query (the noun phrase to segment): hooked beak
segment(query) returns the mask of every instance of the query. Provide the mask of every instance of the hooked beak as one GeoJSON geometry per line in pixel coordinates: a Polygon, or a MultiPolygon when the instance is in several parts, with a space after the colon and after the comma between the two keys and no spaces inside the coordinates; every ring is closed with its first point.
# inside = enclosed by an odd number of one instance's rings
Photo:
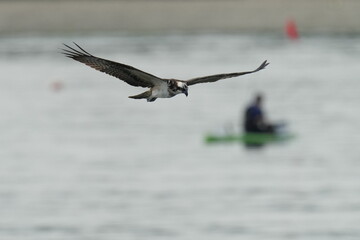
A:
{"type": "Polygon", "coordinates": [[[184,90],[183,91],[183,92],[186,96],[187,98],[188,94],[188,90],[186,89],[184,90]]]}

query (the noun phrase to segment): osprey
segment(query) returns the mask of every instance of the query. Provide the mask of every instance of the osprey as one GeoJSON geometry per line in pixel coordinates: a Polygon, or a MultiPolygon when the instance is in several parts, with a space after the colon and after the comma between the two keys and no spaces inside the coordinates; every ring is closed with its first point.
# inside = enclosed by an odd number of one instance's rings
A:
{"type": "Polygon", "coordinates": [[[74,43],[78,48],[78,50],[65,44],[63,45],[68,49],[63,49],[63,54],[70,58],[85,64],[95,69],[120,79],[133,86],[140,87],[150,88],[149,90],[137,95],[129,96],[129,98],[138,99],[147,99],[148,102],[152,102],[159,98],[170,98],[178,94],[182,93],[188,96],[188,86],[200,83],[214,82],[223,79],[235,77],[256,72],[265,68],[269,63],[265,61],[256,69],[252,71],[219,74],[195,78],[185,81],[184,80],[160,78],[151,74],[145,72],[131,66],[97,57],[89,53],[79,46],[78,44],[74,43]]]}

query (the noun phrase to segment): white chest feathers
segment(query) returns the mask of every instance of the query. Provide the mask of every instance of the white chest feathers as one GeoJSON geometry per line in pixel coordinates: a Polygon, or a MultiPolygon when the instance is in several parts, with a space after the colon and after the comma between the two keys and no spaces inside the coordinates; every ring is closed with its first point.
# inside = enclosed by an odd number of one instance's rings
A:
{"type": "Polygon", "coordinates": [[[158,86],[152,88],[152,96],[156,98],[168,98],[174,96],[173,94],[170,94],[167,84],[162,84],[158,86]]]}

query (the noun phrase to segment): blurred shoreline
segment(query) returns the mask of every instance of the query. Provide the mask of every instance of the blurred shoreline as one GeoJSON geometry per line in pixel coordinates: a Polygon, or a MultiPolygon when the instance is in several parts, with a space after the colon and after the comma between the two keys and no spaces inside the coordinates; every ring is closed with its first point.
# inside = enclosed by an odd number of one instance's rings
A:
{"type": "Polygon", "coordinates": [[[286,21],[290,19],[295,20],[300,33],[310,34],[315,33],[356,34],[360,33],[360,1],[352,0],[304,0],[300,1],[278,0],[227,0],[223,1],[209,0],[184,1],[178,0],[165,0],[107,1],[94,1],[82,0],[68,1],[60,0],[56,1],[46,0],[18,0],[16,1],[0,1],[0,34],[37,33],[56,33],[60,32],[71,33],[104,32],[132,32],[136,33],[151,32],[233,32],[237,33],[242,32],[248,33],[259,32],[282,32],[286,21]]]}

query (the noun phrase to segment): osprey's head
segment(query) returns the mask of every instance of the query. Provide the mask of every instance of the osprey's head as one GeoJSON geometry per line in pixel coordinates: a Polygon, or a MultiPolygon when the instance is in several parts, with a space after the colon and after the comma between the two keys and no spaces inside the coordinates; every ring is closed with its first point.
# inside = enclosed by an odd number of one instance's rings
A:
{"type": "Polygon", "coordinates": [[[171,79],[172,80],[168,80],[168,86],[171,91],[172,92],[176,95],[182,93],[184,93],[187,97],[188,95],[188,87],[186,83],[184,82],[171,79]]]}

